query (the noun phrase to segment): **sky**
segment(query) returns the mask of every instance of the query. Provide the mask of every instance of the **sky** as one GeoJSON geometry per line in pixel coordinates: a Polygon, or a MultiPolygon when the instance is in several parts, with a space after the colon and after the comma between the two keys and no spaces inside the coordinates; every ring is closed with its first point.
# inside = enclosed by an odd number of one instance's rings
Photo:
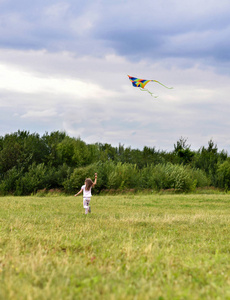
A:
{"type": "Polygon", "coordinates": [[[217,144],[219,151],[224,150],[230,153],[230,38],[230,0],[218,2],[211,0],[166,0],[162,1],[150,0],[83,0],[67,0],[63,1],[43,0],[0,0],[0,136],[20,130],[25,130],[42,135],[54,131],[65,131],[69,136],[80,138],[88,144],[99,142],[141,149],[145,146],[154,147],[158,150],[172,151],[177,141],[182,137],[186,139],[192,150],[197,150],[201,147],[207,147],[210,140],[217,144]],[[155,100],[150,94],[132,86],[127,75],[140,78],[157,80],[174,89],[170,90],[152,82],[145,87],[158,96],[155,100]]]}

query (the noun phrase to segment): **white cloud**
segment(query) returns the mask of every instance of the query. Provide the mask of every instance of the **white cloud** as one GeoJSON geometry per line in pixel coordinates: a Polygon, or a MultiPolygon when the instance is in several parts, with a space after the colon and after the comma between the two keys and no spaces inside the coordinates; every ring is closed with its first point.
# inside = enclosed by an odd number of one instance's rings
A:
{"type": "Polygon", "coordinates": [[[49,110],[33,111],[30,110],[25,113],[26,114],[21,115],[21,118],[25,118],[33,120],[38,119],[43,119],[41,120],[45,121],[43,120],[57,115],[57,112],[55,110],[51,109],[49,110]]]}
{"type": "Polygon", "coordinates": [[[72,79],[67,77],[57,78],[53,75],[52,77],[42,73],[40,77],[28,72],[23,70],[22,65],[21,68],[7,65],[0,64],[0,90],[7,90],[11,92],[26,93],[32,94],[43,93],[57,95],[69,95],[83,99],[90,97],[94,99],[96,98],[109,97],[116,95],[112,91],[107,91],[98,85],[86,81],[82,81],[78,79],[72,79]]]}

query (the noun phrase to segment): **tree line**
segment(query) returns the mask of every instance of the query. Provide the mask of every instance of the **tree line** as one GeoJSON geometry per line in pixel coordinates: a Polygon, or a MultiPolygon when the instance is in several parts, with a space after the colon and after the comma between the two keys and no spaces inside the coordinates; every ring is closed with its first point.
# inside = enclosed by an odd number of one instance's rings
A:
{"type": "Polygon", "coordinates": [[[0,195],[12,194],[17,195],[27,195],[42,190],[59,189],[66,193],[75,193],[82,185],[86,177],[93,177],[96,171],[98,175],[98,183],[95,189],[97,193],[104,191],[133,189],[137,190],[146,189],[156,190],[167,189],[173,189],[177,191],[191,191],[198,187],[212,186],[223,189],[228,190],[230,186],[230,159],[226,150],[218,151],[217,146],[211,139],[206,147],[202,146],[199,150],[193,151],[185,138],[181,137],[174,145],[174,150],[169,152],[145,146],[142,150],[126,147],[120,144],[116,147],[106,143],[87,144],[79,138],[70,137],[64,132],[55,131],[41,136],[37,133],[19,131],[0,137],[0,195]]]}

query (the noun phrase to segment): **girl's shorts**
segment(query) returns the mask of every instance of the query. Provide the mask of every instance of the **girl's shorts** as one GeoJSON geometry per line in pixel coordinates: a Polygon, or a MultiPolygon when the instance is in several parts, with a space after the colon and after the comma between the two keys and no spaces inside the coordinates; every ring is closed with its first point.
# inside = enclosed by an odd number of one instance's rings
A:
{"type": "Polygon", "coordinates": [[[88,208],[89,206],[89,205],[91,198],[83,198],[83,206],[84,208],[88,208]]]}

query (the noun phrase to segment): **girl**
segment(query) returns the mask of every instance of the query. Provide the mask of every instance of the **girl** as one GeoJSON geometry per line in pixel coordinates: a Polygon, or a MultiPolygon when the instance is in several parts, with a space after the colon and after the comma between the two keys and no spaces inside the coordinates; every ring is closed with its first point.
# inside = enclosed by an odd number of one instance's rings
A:
{"type": "Polygon", "coordinates": [[[74,196],[78,196],[83,190],[83,206],[85,209],[85,214],[91,213],[91,207],[89,205],[92,195],[91,192],[91,188],[95,186],[97,181],[97,173],[95,173],[95,178],[94,182],[89,178],[88,177],[85,181],[85,183],[81,188],[81,190],[74,196]]]}

